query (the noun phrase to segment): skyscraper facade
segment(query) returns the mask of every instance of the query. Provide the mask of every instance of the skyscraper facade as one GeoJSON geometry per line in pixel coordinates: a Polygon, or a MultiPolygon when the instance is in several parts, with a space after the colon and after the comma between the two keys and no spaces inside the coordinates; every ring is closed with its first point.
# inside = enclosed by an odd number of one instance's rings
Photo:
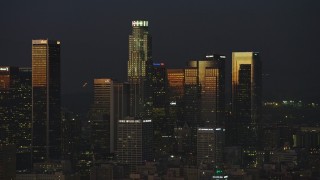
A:
{"type": "Polygon", "coordinates": [[[40,39],[38,40],[32,40],[32,152],[33,162],[42,162],[54,159],[59,159],[61,155],[61,121],[60,78],[60,41],[57,41],[45,39],[40,39]]]}
{"type": "Polygon", "coordinates": [[[183,118],[184,124],[187,124],[188,128],[189,126],[191,132],[189,136],[186,137],[186,142],[188,142],[189,147],[186,151],[188,155],[189,153],[191,159],[187,160],[192,164],[195,164],[196,153],[197,129],[198,125],[199,127],[200,119],[200,110],[201,110],[200,106],[201,88],[199,83],[198,74],[198,69],[193,67],[188,67],[190,68],[185,68],[185,82],[184,86],[183,111],[183,118]]]}
{"type": "Polygon", "coordinates": [[[130,85],[130,116],[141,116],[142,112],[150,113],[150,107],[152,99],[151,85],[152,83],[152,51],[151,36],[148,29],[148,21],[136,20],[138,21],[132,21],[132,33],[129,37],[129,49],[128,72],[128,81],[130,85]]]}
{"type": "Polygon", "coordinates": [[[17,170],[30,170],[32,167],[31,153],[32,131],[32,81],[32,71],[31,67],[19,67],[19,81],[16,85],[15,92],[13,93],[15,98],[15,105],[13,108],[16,115],[14,116],[17,121],[19,133],[15,136],[16,141],[17,153],[17,170]]]}
{"type": "Polygon", "coordinates": [[[118,120],[123,119],[123,118],[128,116],[130,107],[129,106],[129,93],[130,87],[128,83],[125,83],[114,81],[113,86],[114,98],[114,129],[112,130],[114,133],[114,140],[113,138],[114,149],[116,152],[117,144],[116,146],[117,138],[117,130],[118,120]]]}
{"type": "Polygon", "coordinates": [[[224,135],[225,129],[223,128],[209,128],[203,127],[205,128],[198,128],[197,133],[197,164],[199,165],[204,164],[208,164],[221,165],[223,162],[223,155],[224,141],[225,133],[224,135]]]}
{"type": "MultiPolygon", "coordinates": [[[[262,77],[260,55],[258,52],[233,52],[232,55],[232,117],[231,127],[229,130],[231,134],[230,136],[235,138],[230,141],[233,141],[233,145],[237,145],[243,147],[246,152],[254,151],[257,146],[257,136],[258,124],[260,116],[262,103],[261,101],[262,77]]],[[[253,158],[247,157],[249,158],[244,157],[244,163],[249,165],[253,158]]],[[[253,152],[248,154],[254,154],[253,152]]]]}
{"type": "Polygon", "coordinates": [[[144,162],[153,160],[153,131],[152,120],[144,120],[127,117],[123,119],[118,121],[117,138],[118,138],[117,143],[117,151],[118,159],[121,163],[128,164],[131,172],[135,171],[137,165],[143,165],[144,162]]]}
{"type": "Polygon", "coordinates": [[[106,159],[109,154],[114,152],[116,148],[117,125],[117,121],[127,116],[129,107],[128,106],[129,83],[121,83],[113,80],[109,78],[95,78],[94,81],[94,100],[90,115],[91,131],[91,141],[94,155],[96,160],[106,159]]]}
{"type": "Polygon", "coordinates": [[[184,77],[185,77],[184,73],[184,69],[167,69],[168,88],[167,92],[168,96],[168,100],[169,106],[168,108],[170,121],[171,121],[177,126],[183,126],[183,107],[184,87],[184,77]]]}
{"type": "Polygon", "coordinates": [[[113,135],[112,131],[114,130],[114,126],[113,95],[113,83],[112,79],[106,78],[101,78],[99,79],[94,79],[94,101],[92,109],[91,118],[91,143],[93,148],[93,152],[95,156],[95,159],[106,159],[107,155],[113,151],[113,135]]]}
{"type": "Polygon", "coordinates": [[[201,60],[194,60],[188,62],[188,67],[196,68],[197,70],[198,86],[201,90],[201,96],[199,101],[201,109],[200,112],[200,118],[199,125],[205,127],[212,127],[223,126],[224,122],[225,112],[225,61],[226,57],[222,55],[214,54],[212,55],[207,55],[205,59],[201,60]]]}
{"type": "Polygon", "coordinates": [[[172,119],[169,118],[168,113],[168,106],[167,75],[166,68],[164,63],[153,63],[153,67],[152,90],[153,88],[152,116],[154,131],[155,153],[156,159],[162,156],[168,156],[168,154],[172,152],[173,146],[172,148],[173,133],[174,125],[172,119]]]}

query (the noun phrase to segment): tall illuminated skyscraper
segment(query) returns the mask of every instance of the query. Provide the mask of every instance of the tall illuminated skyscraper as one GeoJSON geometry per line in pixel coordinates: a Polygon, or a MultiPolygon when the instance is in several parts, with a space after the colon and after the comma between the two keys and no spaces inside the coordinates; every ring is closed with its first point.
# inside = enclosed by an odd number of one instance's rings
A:
{"type": "Polygon", "coordinates": [[[32,40],[32,156],[33,162],[43,162],[45,161],[59,159],[61,155],[61,120],[60,77],[60,41],[57,41],[45,39],[40,39],[38,40],[32,40]]]}
{"type": "MultiPolygon", "coordinates": [[[[229,128],[231,134],[230,137],[234,137],[233,141],[233,145],[237,145],[243,147],[246,152],[255,151],[257,144],[257,124],[260,116],[260,112],[262,103],[261,97],[262,81],[262,76],[260,56],[258,52],[233,52],[232,55],[232,114],[233,118],[231,123],[232,125],[230,130],[229,128]]],[[[245,157],[244,162],[246,165],[251,163],[255,157],[245,157]]],[[[253,152],[248,154],[254,154],[253,152]]]]}
{"type": "Polygon", "coordinates": [[[146,103],[152,101],[152,94],[150,86],[152,86],[152,69],[152,57],[151,36],[148,29],[148,21],[136,20],[138,21],[132,21],[132,33],[129,37],[129,49],[128,72],[128,81],[130,85],[130,116],[139,116],[144,111],[148,110],[148,106],[150,106],[150,103],[146,103]]]}

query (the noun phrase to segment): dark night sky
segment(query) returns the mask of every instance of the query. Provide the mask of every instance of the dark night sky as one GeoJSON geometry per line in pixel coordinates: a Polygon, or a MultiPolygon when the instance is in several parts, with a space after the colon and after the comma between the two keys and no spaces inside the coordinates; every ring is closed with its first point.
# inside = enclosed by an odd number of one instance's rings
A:
{"type": "Polygon", "coordinates": [[[90,81],[95,77],[113,77],[124,81],[126,74],[126,64],[128,57],[128,37],[131,26],[131,20],[140,19],[149,19],[150,31],[153,37],[153,61],[164,61],[168,67],[184,67],[186,61],[195,58],[200,58],[210,52],[225,53],[231,62],[231,51],[260,51],[262,57],[264,74],[270,74],[264,78],[264,94],[267,99],[274,98],[279,99],[290,98],[295,99],[320,100],[320,73],[317,69],[320,65],[319,53],[320,49],[320,0],[270,0],[266,1],[248,0],[226,0],[222,1],[214,0],[162,0],[156,1],[148,0],[32,0],[1,0],[0,5],[0,65],[31,66],[31,40],[37,38],[49,38],[61,40],[62,46],[62,88],[64,93],[69,93],[85,91],[82,87],[83,82],[90,81]]]}

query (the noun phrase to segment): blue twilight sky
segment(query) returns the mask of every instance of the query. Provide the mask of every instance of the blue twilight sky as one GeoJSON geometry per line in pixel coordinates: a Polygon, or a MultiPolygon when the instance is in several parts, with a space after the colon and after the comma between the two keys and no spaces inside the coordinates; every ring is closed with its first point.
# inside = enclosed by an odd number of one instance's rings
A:
{"type": "Polygon", "coordinates": [[[214,52],[225,54],[231,62],[231,51],[260,51],[263,63],[264,81],[264,94],[266,99],[275,98],[311,99],[320,100],[320,72],[319,68],[320,64],[320,0],[270,0],[266,1],[252,0],[200,0],[196,1],[184,0],[72,0],[1,0],[0,5],[0,65],[31,66],[31,40],[35,38],[49,38],[61,40],[62,46],[62,89],[64,93],[87,91],[81,86],[85,81],[92,82],[94,77],[112,77],[122,80],[126,80],[126,64],[128,57],[128,36],[130,32],[131,20],[140,19],[145,19],[149,20],[150,31],[153,37],[153,60],[165,62],[168,67],[184,67],[187,60],[204,57],[208,53],[214,52]]]}

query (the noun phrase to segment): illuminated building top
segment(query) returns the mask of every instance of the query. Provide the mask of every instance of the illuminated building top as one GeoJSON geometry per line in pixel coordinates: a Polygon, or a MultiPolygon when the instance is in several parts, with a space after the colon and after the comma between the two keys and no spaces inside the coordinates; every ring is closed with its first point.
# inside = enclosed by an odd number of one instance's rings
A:
{"type": "Polygon", "coordinates": [[[38,39],[36,40],[32,40],[32,44],[34,45],[39,44],[58,44],[59,46],[60,42],[60,41],[51,40],[43,39],[38,39]]]}
{"type": "Polygon", "coordinates": [[[148,27],[148,21],[136,20],[137,21],[132,21],[132,27],[148,27]]]}

